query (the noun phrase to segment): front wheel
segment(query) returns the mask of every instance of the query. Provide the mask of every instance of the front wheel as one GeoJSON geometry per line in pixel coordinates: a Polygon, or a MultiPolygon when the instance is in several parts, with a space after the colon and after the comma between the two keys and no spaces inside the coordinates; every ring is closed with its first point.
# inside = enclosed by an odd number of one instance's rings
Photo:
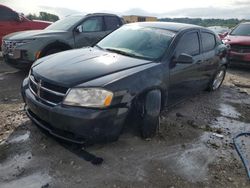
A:
{"type": "Polygon", "coordinates": [[[210,83],[208,89],[210,91],[214,91],[218,89],[219,89],[223,82],[226,74],[226,67],[224,66],[222,66],[217,72],[213,78],[213,79],[210,83]]]}
{"type": "Polygon", "coordinates": [[[161,107],[161,92],[158,90],[154,90],[149,92],[148,92],[144,98],[143,99],[141,104],[140,117],[140,126],[141,134],[142,138],[151,138],[155,135],[160,123],[160,117],[159,119],[161,107]]]}

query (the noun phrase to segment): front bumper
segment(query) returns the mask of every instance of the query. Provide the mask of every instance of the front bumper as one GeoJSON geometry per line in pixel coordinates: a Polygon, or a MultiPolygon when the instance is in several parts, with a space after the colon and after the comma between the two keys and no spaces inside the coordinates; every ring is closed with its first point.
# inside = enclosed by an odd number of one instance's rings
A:
{"type": "Polygon", "coordinates": [[[29,69],[32,65],[33,62],[31,61],[19,58],[15,59],[12,58],[7,55],[3,55],[3,58],[5,62],[6,63],[11,66],[15,68],[24,70],[29,69]]]}
{"type": "Polygon", "coordinates": [[[231,51],[229,54],[229,57],[230,65],[247,66],[249,66],[250,68],[250,53],[240,53],[231,51]]]}
{"type": "Polygon", "coordinates": [[[60,104],[53,107],[47,105],[37,100],[35,96],[31,93],[27,86],[27,80],[24,80],[24,83],[22,87],[22,93],[24,100],[26,104],[26,110],[27,114],[32,121],[37,125],[42,128],[46,130],[51,134],[55,136],[64,140],[81,144],[88,142],[94,143],[99,142],[106,142],[116,140],[119,136],[122,130],[123,124],[128,112],[128,108],[114,108],[102,110],[98,109],[92,109],[76,107],[66,107],[60,104]]]}

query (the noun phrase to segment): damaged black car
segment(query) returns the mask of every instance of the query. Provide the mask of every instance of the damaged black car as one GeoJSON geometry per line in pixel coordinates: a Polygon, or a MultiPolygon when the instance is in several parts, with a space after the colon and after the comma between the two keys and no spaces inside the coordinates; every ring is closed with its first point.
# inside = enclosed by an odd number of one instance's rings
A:
{"type": "Polygon", "coordinates": [[[223,44],[216,34],[205,28],[192,25],[174,23],[152,22],[127,24],[107,36],[94,46],[90,47],[62,52],[39,59],[33,65],[27,78],[22,83],[22,93],[26,106],[26,111],[31,120],[40,127],[48,131],[55,136],[71,142],[80,143],[117,140],[122,131],[125,120],[132,114],[137,120],[143,138],[153,137],[159,125],[159,115],[164,107],[170,107],[202,90],[214,91],[220,87],[225,77],[227,66],[227,47],[223,44]]]}

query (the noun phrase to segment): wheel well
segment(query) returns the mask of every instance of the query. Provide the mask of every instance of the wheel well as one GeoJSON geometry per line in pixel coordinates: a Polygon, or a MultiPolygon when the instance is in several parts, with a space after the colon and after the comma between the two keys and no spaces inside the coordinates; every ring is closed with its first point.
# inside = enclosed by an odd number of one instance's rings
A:
{"type": "Polygon", "coordinates": [[[148,92],[155,90],[159,90],[161,93],[161,109],[162,111],[165,106],[167,96],[167,92],[160,88],[153,88],[155,89],[151,89],[143,92],[139,94],[133,99],[132,104],[132,108],[137,108],[136,105],[141,105],[141,104],[145,97],[148,92]]]}
{"type": "Polygon", "coordinates": [[[52,43],[46,46],[41,52],[40,58],[41,57],[43,57],[49,50],[54,49],[59,49],[63,51],[66,50],[72,49],[70,46],[64,43],[60,42],[56,42],[52,43]]]}

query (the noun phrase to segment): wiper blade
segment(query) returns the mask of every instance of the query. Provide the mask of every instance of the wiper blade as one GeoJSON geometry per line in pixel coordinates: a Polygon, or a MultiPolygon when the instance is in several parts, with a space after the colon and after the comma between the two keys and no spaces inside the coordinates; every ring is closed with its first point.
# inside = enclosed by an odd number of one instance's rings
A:
{"type": "Polygon", "coordinates": [[[150,59],[142,56],[127,52],[117,49],[111,48],[103,48],[108,51],[115,52],[115,53],[127,56],[141,59],[148,59],[146,60],[150,59]]]}
{"type": "Polygon", "coordinates": [[[122,55],[133,56],[134,58],[135,55],[121,50],[110,48],[105,48],[105,50],[117,53],[122,55]]]}
{"type": "Polygon", "coordinates": [[[96,44],[95,47],[100,48],[98,49],[103,49],[103,48],[96,44]]]}

